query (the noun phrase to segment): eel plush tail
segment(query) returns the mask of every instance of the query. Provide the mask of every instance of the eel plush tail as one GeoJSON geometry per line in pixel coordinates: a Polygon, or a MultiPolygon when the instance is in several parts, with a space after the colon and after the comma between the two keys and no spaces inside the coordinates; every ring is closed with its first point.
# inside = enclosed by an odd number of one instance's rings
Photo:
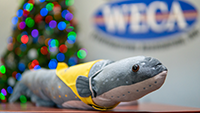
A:
{"type": "Polygon", "coordinates": [[[26,95],[30,93],[27,92],[28,87],[27,89],[27,85],[26,87],[23,83],[19,82],[18,82],[15,87],[12,94],[9,98],[9,102],[11,103],[16,101],[21,95],[26,94],[26,95]]]}

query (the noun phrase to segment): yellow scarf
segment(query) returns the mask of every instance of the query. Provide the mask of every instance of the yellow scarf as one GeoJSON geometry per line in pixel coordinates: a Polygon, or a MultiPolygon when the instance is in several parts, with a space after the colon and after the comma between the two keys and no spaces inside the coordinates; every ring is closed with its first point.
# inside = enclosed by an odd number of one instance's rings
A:
{"type": "Polygon", "coordinates": [[[98,60],[90,62],[77,65],[69,67],[69,69],[66,63],[58,63],[58,65],[56,69],[56,73],[59,78],[69,87],[70,87],[72,91],[76,94],[79,99],[86,104],[89,105],[98,110],[102,110],[103,111],[111,109],[118,105],[118,104],[114,106],[108,108],[97,105],[94,103],[91,96],[87,97],[81,97],[78,93],[76,87],[76,81],[77,77],[81,75],[82,76],[84,76],[88,78],[89,72],[93,65],[97,62],[101,61],[102,60],[98,60]]]}

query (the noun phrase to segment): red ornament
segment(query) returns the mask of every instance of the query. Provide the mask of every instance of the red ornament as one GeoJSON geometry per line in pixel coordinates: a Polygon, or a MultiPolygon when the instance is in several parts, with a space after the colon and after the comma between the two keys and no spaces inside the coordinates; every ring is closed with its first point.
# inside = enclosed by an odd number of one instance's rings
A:
{"type": "Polygon", "coordinates": [[[28,16],[30,12],[25,9],[23,11],[23,16],[27,17],[28,16]]]}
{"type": "Polygon", "coordinates": [[[53,21],[53,17],[51,16],[47,16],[45,19],[45,22],[48,24],[52,19],[53,21]]]}
{"type": "Polygon", "coordinates": [[[43,46],[40,50],[40,52],[44,55],[48,54],[48,48],[45,46],[43,46]]]}
{"type": "Polygon", "coordinates": [[[16,79],[16,76],[17,72],[15,70],[12,74],[12,77],[16,79]]]}
{"type": "Polygon", "coordinates": [[[34,0],[33,0],[29,0],[28,3],[32,3],[34,6],[35,2],[34,0]]]}
{"type": "Polygon", "coordinates": [[[60,44],[59,51],[62,53],[66,53],[67,51],[67,46],[63,44],[61,46],[60,44]]]}
{"type": "Polygon", "coordinates": [[[32,64],[31,66],[32,62],[31,61],[28,65],[28,67],[30,70],[33,69],[32,64]]]}
{"type": "Polygon", "coordinates": [[[28,43],[29,39],[30,38],[26,35],[23,35],[21,38],[21,42],[24,44],[28,43]]]}
{"type": "Polygon", "coordinates": [[[33,60],[31,64],[31,65],[33,68],[37,65],[39,65],[39,64],[38,60],[33,60]]]}
{"type": "Polygon", "coordinates": [[[40,23],[43,19],[43,17],[39,14],[38,13],[35,17],[35,23],[40,23]]]}

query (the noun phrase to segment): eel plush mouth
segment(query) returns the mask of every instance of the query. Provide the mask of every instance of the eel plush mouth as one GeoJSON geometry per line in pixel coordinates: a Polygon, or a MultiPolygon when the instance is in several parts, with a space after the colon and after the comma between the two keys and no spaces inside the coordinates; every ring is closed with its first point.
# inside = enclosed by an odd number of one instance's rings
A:
{"type": "Polygon", "coordinates": [[[138,83],[127,86],[121,86],[117,88],[115,88],[101,95],[96,97],[97,98],[93,98],[93,101],[99,105],[104,106],[114,106],[113,101],[116,102],[127,102],[136,100],[158,89],[162,86],[164,82],[167,75],[167,71],[162,71],[162,72],[158,74],[153,77],[138,83]]]}
{"type": "Polygon", "coordinates": [[[164,82],[167,75],[168,70],[167,69],[160,61],[154,58],[150,57],[139,57],[135,59],[139,60],[137,61],[134,59],[126,59],[127,61],[122,60],[111,64],[104,68],[99,74],[95,76],[93,80],[96,82],[98,82],[94,80],[96,79],[100,80],[102,84],[99,84],[99,86],[91,86],[92,90],[95,95],[93,99],[96,103],[101,105],[102,106],[112,106],[110,102],[124,102],[133,101],[138,99],[146,95],[151,92],[156,90],[162,86],[164,82]],[[121,65],[120,66],[121,62],[127,62],[130,64],[128,65],[121,65]],[[103,76],[106,78],[102,78],[102,74],[105,75],[105,73],[110,73],[107,76],[103,76]],[[100,90],[96,90],[102,88],[104,88],[104,91],[100,90]],[[110,72],[111,73],[107,72],[112,70],[112,73],[110,72]],[[114,66],[117,65],[116,69],[114,66]],[[113,66],[115,69],[116,70],[113,70],[113,66]],[[116,74],[118,72],[119,76],[116,74]],[[109,70],[106,69],[108,68],[109,70]]]}

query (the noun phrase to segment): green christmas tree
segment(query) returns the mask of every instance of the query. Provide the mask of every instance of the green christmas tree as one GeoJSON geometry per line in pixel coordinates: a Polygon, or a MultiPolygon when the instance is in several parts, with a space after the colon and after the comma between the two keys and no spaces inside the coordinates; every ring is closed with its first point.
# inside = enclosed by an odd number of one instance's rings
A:
{"type": "MultiPolygon", "coordinates": [[[[12,36],[8,38],[8,44],[7,49],[1,60],[2,64],[0,66],[0,102],[7,102],[8,99],[13,90],[15,83],[21,79],[23,72],[27,69],[37,69],[44,68],[55,69],[58,62],[66,62],[70,66],[80,63],[80,59],[84,59],[86,56],[86,49],[80,49],[76,42],[76,21],[73,17],[73,11],[71,5],[75,2],[72,0],[23,0],[18,11],[17,10],[16,16],[12,18],[12,23],[14,24],[12,36]]],[[[26,102],[23,96],[20,98],[22,102],[26,102]]]]}

